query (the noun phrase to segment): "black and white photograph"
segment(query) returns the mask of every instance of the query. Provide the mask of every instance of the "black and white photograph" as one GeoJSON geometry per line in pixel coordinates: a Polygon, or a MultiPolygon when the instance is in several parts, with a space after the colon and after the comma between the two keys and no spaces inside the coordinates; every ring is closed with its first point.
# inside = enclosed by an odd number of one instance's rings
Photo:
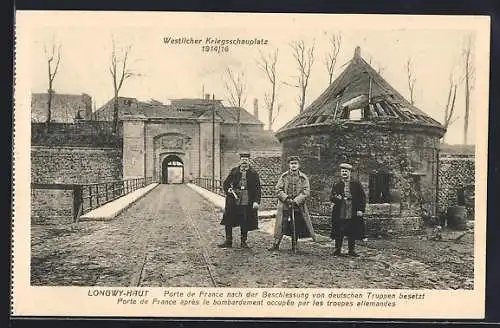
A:
{"type": "Polygon", "coordinates": [[[210,13],[18,12],[16,32],[15,164],[14,265],[14,307],[34,309],[21,295],[33,291],[51,299],[43,313],[63,313],[72,305],[76,314],[128,313],[169,316],[174,311],[189,315],[210,311],[211,315],[278,314],[286,316],[335,316],[342,311],[350,316],[390,316],[409,311],[420,317],[441,315],[481,317],[484,299],[484,255],[485,247],[489,21],[488,17],[210,13]],[[460,291],[469,296],[453,301],[460,291]]]}

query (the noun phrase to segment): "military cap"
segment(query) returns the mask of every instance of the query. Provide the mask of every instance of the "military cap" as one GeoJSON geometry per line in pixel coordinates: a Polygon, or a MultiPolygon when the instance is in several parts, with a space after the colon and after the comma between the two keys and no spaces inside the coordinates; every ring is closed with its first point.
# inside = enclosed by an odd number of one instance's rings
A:
{"type": "Polygon", "coordinates": [[[299,157],[297,156],[289,156],[287,160],[288,163],[292,162],[290,161],[295,161],[299,162],[299,157]]]}
{"type": "Polygon", "coordinates": [[[250,153],[248,152],[241,152],[240,155],[241,158],[250,158],[250,153]]]}
{"type": "Polygon", "coordinates": [[[340,169],[341,168],[352,170],[352,165],[347,163],[341,163],[340,165],[340,169]]]}

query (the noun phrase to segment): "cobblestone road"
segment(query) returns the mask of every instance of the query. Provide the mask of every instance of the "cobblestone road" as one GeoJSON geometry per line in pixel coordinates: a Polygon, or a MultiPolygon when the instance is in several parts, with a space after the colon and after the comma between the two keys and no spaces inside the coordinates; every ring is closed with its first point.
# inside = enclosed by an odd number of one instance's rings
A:
{"type": "MultiPolygon", "coordinates": [[[[272,221],[260,221],[261,230],[249,233],[250,250],[240,249],[237,242],[234,249],[220,249],[215,246],[223,240],[223,227],[219,225],[221,212],[185,185],[160,185],[112,221],[106,222],[82,222],[71,225],[47,226],[33,225],[32,230],[32,246],[31,279],[33,285],[152,286],[179,286],[258,287],[307,287],[364,288],[473,289],[473,243],[471,238],[463,238],[459,244],[449,240],[438,242],[423,240],[414,237],[403,239],[369,241],[358,247],[361,258],[333,257],[331,242],[319,242],[301,241],[299,254],[291,255],[289,239],[284,241],[281,251],[272,253],[266,250],[272,244],[272,235],[268,233],[272,227],[272,221]]],[[[239,231],[235,230],[235,240],[238,241],[239,231]]]]}

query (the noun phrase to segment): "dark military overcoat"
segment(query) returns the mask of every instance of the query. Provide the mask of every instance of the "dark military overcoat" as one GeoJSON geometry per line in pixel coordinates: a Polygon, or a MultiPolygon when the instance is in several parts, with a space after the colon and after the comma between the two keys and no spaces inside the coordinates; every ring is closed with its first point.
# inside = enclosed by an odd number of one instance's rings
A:
{"type": "Polygon", "coordinates": [[[246,224],[247,231],[258,230],[258,218],[257,209],[253,209],[252,206],[254,202],[260,204],[261,198],[261,190],[260,179],[257,171],[250,166],[247,171],[247,186],[244,187],[248,190],[248,206],[239,206],[235,198],[228,190],[231,188],[238,194],[241,189],[241,183],[242,173],[239,166],[234,168],[233,168],[223,183],[223,188],[226,195],[225,200],[225,208],[222,220],[219,224],[234,227],[246,224]],[[246,216],[246,222],[243,221],[246,216]]]}
{"type": "Polygon", "coordinates": [[[341,213],[340,213],[344,200],[337,198],[338,194],[345,198],[345,192],[344,190],[345,184],[342,180],[333,185],[330,199],[334,204],[331,217],[332,227],[330,236],[332,239],[336,239],[343,235],[351,239],[358,240],[365,238],[365,227],[364,218],[357,215],[357,211],[365,212],[366,202],[366,197],[360,182],[351,180],[349,185],[352,198],[352,214],[351,218],[345,219],[340,218],[341,213]]]}

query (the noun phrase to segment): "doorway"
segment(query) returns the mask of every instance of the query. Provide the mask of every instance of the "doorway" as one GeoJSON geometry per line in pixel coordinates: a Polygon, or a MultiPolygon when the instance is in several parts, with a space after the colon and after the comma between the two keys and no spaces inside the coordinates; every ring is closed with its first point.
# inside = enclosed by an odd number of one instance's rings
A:
{"type": "Polygon", "coordinates": [[[184,183],[184,168],[183,161],[178,156],[174,155],[169,155],[162,161],[162,175],[161,180],[162,184],[180,184],[184,183]]]}

